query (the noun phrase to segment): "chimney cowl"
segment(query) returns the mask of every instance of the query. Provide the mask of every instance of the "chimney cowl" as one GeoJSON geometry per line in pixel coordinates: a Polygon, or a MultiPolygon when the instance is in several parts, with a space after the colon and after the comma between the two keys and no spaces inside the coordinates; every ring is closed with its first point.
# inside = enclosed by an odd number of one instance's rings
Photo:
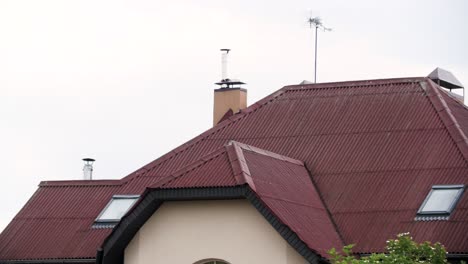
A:
{"type": "Polygon", "coordinates": [[[441,68],[438,67],[430,73],[427,77],[437,83],[441,86],[448,89],[463,89],[464,87],[458,79],[451,72],[441,68]]]}
{"type": "Polygon", "coordinates": [[[95,161],[95,159],[89,158],[83,158],[82,160],[84,161],[83,174],[84,180],[92,180],[93,164],[95,161]]]}
{"type": "Polygon", "coordinates": [[[217,85],[222,86],[220,87],[221,89],[228,88],[240,88],[240,85],[246,84],[245,83],[237,79],[232,79],[228,77],[228,55],[230,51],[230,49],[224,49],[220,49],[221,53],[222,51],[221,58],[221,81],[214,83],[217,85]]]}

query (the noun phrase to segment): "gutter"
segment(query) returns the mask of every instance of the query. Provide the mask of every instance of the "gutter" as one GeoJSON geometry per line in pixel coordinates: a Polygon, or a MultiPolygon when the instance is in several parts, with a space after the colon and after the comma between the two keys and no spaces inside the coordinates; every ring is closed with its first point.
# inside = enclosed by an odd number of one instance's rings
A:
{"type": "Polygon", "coordinates": [[[0,264],[94,264],[96,263],[96,259],[92,258],[94,259],[52,259],[32,260],[0,260],[0,264]]]}
{"type": "MultiPolygon", "coordinates": [[[[446,256],[447,260],[468,260],[468,253],[458,253],[460,254],[454,253],[447,253],[446,256]]],[[[367,257],[371,255],[373,253],[357,253],[358,256],[363,257],[367,257]]]]}
{"type": "Polygon", "coordinates": [[[450,253],[446,255],[447,257],[447,259],[453,259],[468,260],[468,254],[466,253],[462,253],[458,254],[456,253],[450,254],[450,253]]]}
{"type": "Polygon", "coordinates": [[[102,264],[103,258],[103,250],[102,248],[98,248],[97,252],[96,261],[95,263],[98,264],[102,264]]]}

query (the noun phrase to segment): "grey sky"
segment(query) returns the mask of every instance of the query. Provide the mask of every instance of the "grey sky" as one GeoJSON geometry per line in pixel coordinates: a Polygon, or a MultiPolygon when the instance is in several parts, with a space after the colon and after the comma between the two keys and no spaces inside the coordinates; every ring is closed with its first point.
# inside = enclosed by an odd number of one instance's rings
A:
{"type": "Polygon", "coordinates": [[[95,178],[121,178],[209,128],[212,121],[212,84],[220,79],[220,48],[231,48],[229,70],[230,76],[248,82],[249,104],[286,85],[298,83],[305,79],[313,80],[313,35],[306,22],[308,14],[320,15],[327,26],[333,28],[332,32],[319,32],[319,57],[318,78],[319,82],[395,77],[424,76],[438,66],[451,70],[463,84],[468,85],[468,16],[468,1],[423,1],[232,1],[134,0],[130,1],[62,0],[0,0],[0,166],[2,170],[0,190],[0,231],[4,228],[35,191],[40,181],[81,179],[82,157],[96,158],[95,178]]]}

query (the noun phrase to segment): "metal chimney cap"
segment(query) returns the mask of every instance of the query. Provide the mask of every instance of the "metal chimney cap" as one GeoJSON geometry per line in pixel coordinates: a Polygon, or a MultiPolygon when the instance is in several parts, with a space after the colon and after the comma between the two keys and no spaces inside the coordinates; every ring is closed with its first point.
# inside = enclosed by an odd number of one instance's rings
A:
{"type": "Polygon", "coordinates": [[[307,80],[304,80],[298,84],[302,85],[313,84],[315,83],[307,80]]]}
{"type": "Polygon", "coordinates": [[[86,162],[94,162],[95,160],[96,159],[88,158],[83,158],[82,160],[86,162]]]}
{"type": "Polygon", "coordinates": [[[214,84],[221,85],[226,85],[230,86],[235,85],[241,85],[246,83],[239,81],[241,80],[235,79],[231,79],[227,78],[229,79],[224,79],[219,82],[218,82],[214,84]]]}
{"type": "Polygon", "coordinates": [[[437,67],[436,69],[431,72],[428,76],[430,79],[437,83],[441,86],[445,88],[451,89],[455,89],[464,88],[463,86],[457,78],[449,71],[437,67]]]}

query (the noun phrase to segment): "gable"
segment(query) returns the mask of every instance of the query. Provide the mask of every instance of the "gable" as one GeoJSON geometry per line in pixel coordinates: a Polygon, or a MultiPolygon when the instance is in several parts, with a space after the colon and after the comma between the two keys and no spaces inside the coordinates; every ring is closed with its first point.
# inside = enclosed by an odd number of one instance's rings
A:
{"type": "Polygon", "coordinates": [[[213,258],[226,260],[230,263],[247,263],[296,264],[309,263],[296,252],[256,210],[247,200],[214,200],[210,201],[184,201],[164,202],[142,227],[129,244],[125,250],[125,264],[155,263],[170,263],[179,264],[194,263],[199,260],[213,258]]]}
{"type": "Polygon", "coordinates": [[[243,198],[248,200],[269,223],[283,239],[310,263],[320,263],[326,255],[327,250],[332,247],[341,248],[343,245],[303,163],[303,162],[236,142],[232,141],[229,144],[207,155],[147,189],[139,202],[114,229],[102,246],[102,263],[114,263],[122,261],[124,249],[137,234],[137,232],[166,201],[183,201],[233,199],[243,198]],[[215,178],[207,177],[207,173],[216,174],[215,178]]]}

